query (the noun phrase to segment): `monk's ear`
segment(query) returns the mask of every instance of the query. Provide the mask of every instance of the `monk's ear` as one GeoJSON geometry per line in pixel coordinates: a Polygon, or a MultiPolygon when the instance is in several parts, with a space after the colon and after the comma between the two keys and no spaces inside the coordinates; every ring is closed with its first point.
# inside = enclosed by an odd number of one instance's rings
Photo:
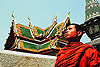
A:
{"type": "Polygon", "coordinates": [[[78,36],[81,36],[83,34],[82,31],[78,31],[78,36]]]}

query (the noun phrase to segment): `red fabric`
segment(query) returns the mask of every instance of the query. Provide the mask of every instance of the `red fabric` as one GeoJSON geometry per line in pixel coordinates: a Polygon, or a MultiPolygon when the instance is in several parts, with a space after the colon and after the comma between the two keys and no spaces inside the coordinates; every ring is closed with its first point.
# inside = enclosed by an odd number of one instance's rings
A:
{"type": "Polygon", "coordinates": [[[100,67],[100,55],[98,51],[93,47],[89,45],[81,43],[82,42],[71,42],[71,43],[67,45],[63,48],[61,49],[57,55],[57,57],[55,67],[96,67],[94,66],[99,67],[100,67]]]}

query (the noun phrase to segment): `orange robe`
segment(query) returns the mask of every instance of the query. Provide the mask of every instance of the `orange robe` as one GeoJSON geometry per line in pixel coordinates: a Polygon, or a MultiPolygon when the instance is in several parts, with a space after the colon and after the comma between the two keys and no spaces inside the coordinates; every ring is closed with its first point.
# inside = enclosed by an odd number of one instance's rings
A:
{"type": "Polygon", "coordinates": [[[57,57],[55,67],[100,67],[100,54],[93,46],[81,43],[82,42],[71,42],[71,43],[67,45],[63,48],[61,49],[57,55],[57,57]]]}

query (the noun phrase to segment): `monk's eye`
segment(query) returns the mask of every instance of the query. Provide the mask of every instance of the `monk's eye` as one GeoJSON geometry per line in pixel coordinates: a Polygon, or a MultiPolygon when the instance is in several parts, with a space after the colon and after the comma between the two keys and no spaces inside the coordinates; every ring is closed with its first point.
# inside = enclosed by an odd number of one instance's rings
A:
{"type": "Polygon", "coordinates": [[[69,28],[70,31],[72,28],[69,28]]]}

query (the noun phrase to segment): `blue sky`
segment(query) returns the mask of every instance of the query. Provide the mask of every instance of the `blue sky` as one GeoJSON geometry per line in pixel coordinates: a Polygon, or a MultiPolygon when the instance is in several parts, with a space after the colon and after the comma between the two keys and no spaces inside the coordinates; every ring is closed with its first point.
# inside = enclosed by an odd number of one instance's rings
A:
{"type": "MultiPolygon", "coordinates": [[[[52,24],[52,20],[56,14],[58,15],[57,20],[57,22],[58,24],[65,20],[65,18],[66,18],[70,8],[71,10],[70,17],[72,24],[73,22],[79,24],[80,24],[84,23],[85,19],[85,0],[0,0],[0,10],[1,8],[0,13],[0,49],[3,49],[4,47],[5,42],[6,44],[6,39],[8,38],[8,34],[10,31],[11,24],[12,20],[12,16],[11,15],[13,10],[14,12],[15,20],[19,22],[18,23],[22,24],[26,26],[28,26],[29,22],[27,18],[29,17],[27,16],[29,16],[32,22],[33,25],[34,23],[34,25],[44,29],[45,28],[51,25],[52,24]]],[[[85,35],[82,36],[84,37],[80,40],[84,43],[88,42],[91,40],[85,35]]],[[[98,0],[99,2],[100,4],[100,0],[98,0]]]]}

